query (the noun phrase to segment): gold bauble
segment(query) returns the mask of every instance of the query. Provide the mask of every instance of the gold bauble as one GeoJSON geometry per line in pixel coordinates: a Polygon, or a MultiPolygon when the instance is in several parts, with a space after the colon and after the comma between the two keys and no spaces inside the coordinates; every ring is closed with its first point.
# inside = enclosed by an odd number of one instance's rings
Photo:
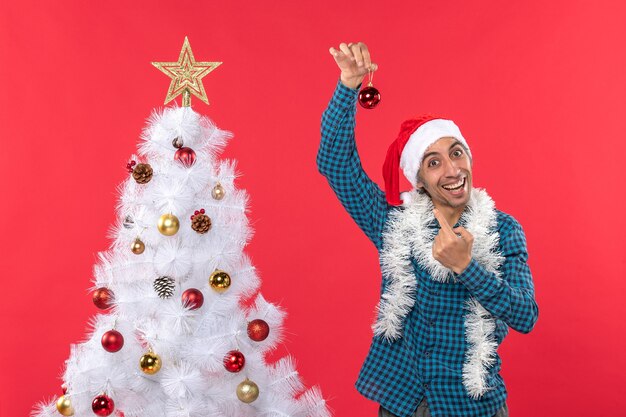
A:
{"type": "Polygon", "coordinates": [[[56,407],[59,413],[64,416],[71,416],[74,414],[74,410],[71,404],[69,397],[67,395],[63,395],[57,400],[56,405],[56,407]]]}
{"type": "Polygon", "coordinates": [[[143,372],[147,374],[152,375],[158,372],[161,368],[162,362],[159,356],[152,352],[148,352],[141,357],[139,363],[140,367],[143,372]]]}
{"type": "Polygon", "coordinates": [[[239,400],[245,403],[250,403],[254,401],[258,398],[259,394],[259,389],[257,384],[250,380],[246,379],[237,386],[237,396],[239,400]]]}
{"type": "Polygon", "coordinates": [[[141,254],[144,252],[145,248],[145,244],[138,238],[137,237],[133,243],[132,242],[131,248],[132,252],[137,255],[141,254]]]}
{"type": "Polygon", "coordinates": [[[227,290],[231,283],[231,279],[228,273],[220,270],[215,270],[211,275],[209,279],[209,283],[212,288],[218,293],[222,293],[227,290]]]}
{"type": "Polygon", "coordinates": [[[219,184],[218,182],[212,190],[212,197],[216,200],[222,200],[225,195],[225,190],[220,183],[219,184]]]}
{"type": "Polygon", "coordinates": [[[180,227],[180,223],[177,217],[171,213],[169,214],[165,214],[161,216],[158,221],[158,229],[160,233],[167,236],[171,236],[177,233],[180,227]]]}

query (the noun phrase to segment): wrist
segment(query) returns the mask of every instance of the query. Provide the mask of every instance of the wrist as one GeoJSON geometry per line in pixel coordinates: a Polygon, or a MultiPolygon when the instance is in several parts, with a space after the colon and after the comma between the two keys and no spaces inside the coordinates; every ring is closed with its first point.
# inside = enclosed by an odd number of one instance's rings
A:
{"type": "Polygon", "coordinates": [[[342,84],[346,87],[352,89],[357,89],[362,82],[364,77],[365,76],[360,76],[352,77],[346,76],[342,73],[340,79],[342,84]]]}
{"type": "Polygon", "coordinates": [[[470,265],[472,258],[470,257],[467,261],[453,268],[453,272],[454,272],[458,275],[459,275],[470,265]]]}

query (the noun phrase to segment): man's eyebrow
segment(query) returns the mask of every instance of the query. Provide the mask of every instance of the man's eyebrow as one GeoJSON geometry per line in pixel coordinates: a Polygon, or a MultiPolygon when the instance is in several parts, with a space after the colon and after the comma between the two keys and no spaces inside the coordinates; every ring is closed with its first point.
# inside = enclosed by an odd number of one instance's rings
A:
{"type": "MultiPolygon", "coordinates": [[[[433,152],[426,153],[422,159],[425,160],[430,156],[440,154],[437,152],[433,151],[433,152]]],[[[450,145],[449,150],[450,150],[457,145],[462,144],[459,140],[456,140],[450,145]]]]}

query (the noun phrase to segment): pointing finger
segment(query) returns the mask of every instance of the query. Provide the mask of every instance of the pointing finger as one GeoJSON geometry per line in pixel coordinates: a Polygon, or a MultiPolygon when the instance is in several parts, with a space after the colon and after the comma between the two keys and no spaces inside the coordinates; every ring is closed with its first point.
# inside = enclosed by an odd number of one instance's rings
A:
{"type": "Polygon", "coordinates": [[[449,236],[456,236],[452,228],[449,224],[447,220],[440,211],[435,208],[434,207],[433,212],[441,228],[442,232],[449,236]]]}

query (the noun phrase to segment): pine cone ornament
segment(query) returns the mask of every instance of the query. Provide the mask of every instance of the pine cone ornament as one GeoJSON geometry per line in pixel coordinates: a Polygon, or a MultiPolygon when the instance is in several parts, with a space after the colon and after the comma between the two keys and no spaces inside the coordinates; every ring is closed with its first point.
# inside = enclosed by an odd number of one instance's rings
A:
{"type": "Polygon", "coordinates": [[[166,276],[161,276],[154,281],[153,288],[157,293],[159,297],[164,299],[172,297],[174,291],[175,285],[175,281],[173,278],[166,276]]]}
{"type": "Polygon", "coordinates": [[[135,166],[132,172],[132,175],[136,182],[140,184],[144,184],[148,183],[151,179],[153,175],[153,171],[150,165],[146,163],[140,163],[135,166]]]}
{"type": "Polygon", "coordinates": [[[212,225],[211,220],[205,213],[204,209],[198,210],[197,209],[191,217],[192,223],[191,228],[199,234],[203,234],[209,231],[212,225]]]}

